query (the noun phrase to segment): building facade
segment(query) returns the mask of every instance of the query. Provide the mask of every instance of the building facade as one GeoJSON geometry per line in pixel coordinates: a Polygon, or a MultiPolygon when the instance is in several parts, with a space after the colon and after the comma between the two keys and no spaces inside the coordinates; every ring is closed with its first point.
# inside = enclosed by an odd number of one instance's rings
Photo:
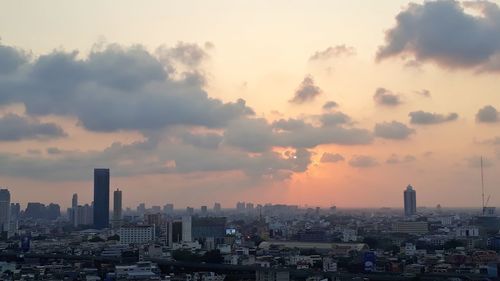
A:
{"type": "Polygon", "coordinates": [[[110,174],[110,169],[94,169],[94,205],[93,216],[94,228],[101,229],[109,227],[109,202],[110,174]]]}
{"type": "Polygon", "coordinates": [[[404,192],[404,215],[408,217],[416,215],[417,210],[416,209],[416,192],[412,186],[410,185],[409,184],[404,192]]]}

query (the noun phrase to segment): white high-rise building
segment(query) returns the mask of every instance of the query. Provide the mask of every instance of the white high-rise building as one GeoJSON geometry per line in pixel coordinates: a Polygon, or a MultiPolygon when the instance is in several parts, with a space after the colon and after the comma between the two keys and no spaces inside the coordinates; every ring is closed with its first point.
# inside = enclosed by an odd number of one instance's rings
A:
{"type": "Polygon", "coordinates": [[[411,185],[408,185],[405,191],[404,192],[404,212],[405,216],[409,217],[415,215],[416,215],[417,210],[416,209],[416,192],[411,185]]]}
{"type": "Polygon", "coordinates": [[[10,226],[11,205],[10,202],[10,193],[8,189],[0,189],[0,231],[3,232],[9,232],[10,226]]]}

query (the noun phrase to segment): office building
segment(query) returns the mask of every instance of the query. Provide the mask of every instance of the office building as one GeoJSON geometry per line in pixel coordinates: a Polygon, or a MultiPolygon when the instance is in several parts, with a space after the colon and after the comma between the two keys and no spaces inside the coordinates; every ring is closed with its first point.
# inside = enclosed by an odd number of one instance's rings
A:
{"type": "Polygon", "coordinates": [[[155,226],[137,225],[135,226],[131,226],[121,227],[118,232],[120,239],[120,244],[146,244],[154,240],[155,226]]]}
{"type": "Polygon", "coordinates": [[[120,227],[122,218],[122,191],[118,189],[114,191],[113,196],[113,220],[112,225],[113,223],[113,228],[117,228],[120,227]]]}
{"type": "Polygon", "coordinates": [[[408,185],[405,191],[404,192],[404,213],[407,217],[416,215],[416,192],[411,185],[408,185]]]}
{"type": "Polygon", "coordinates": [[[190,216],[183,216],[182,219],[182,241],[185,242],[192,242],[192,217],[190,216]]]}
{"type": "Polygon", "coordinates": [[[11,215],[10,193],[8,189],[0,189],[0,232],[8,232],[9,230],[11,215]]]}
{"type": "Polygon", "coordinates": [[[110,174],[110,169],[94,169],[94,197],[93,220],[95,229],[101,229],[109,227],[109,202],[110,174]]]}

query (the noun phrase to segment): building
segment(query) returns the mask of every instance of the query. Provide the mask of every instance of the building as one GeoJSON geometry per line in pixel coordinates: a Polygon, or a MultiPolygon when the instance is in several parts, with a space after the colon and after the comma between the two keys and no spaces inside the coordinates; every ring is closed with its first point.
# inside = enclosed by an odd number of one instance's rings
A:
{"type": "Polygon", "coordinates": [[[163,212],[166,214],[172,214],[174,210],[174,205],[170,203],[168,203],[164,205],[163,208],[163,212]]]}
{"type": "Polygon", "coordinates": [[[401,222],[396,222],[393,226],[393,231],[399,233],[403,233],[415,235],[425,234],[429,232],[429,227],[428,222],[422,221],[399,221],[401,222]]]}
{"type": "Polygon", "coordinates": [[[154,240],[155,226],[139,225],[134,225],[132,226],[124,226],[119,229],[118,234],[120,238],[120,244],[146,244],[154,240]]]}
{"type": "Polygon", "coordinates": [[[182,219],[182,241],[185,242],[191,242],[192,240],[192,217],[190,216],[183,216],[182,219]]]}
{"type": "Polygon", "coordinates": [[[118,189],[114,191],[113,196],[113,220],[112,225],[113,223],[113,228],[118,228],[121,226],[122,214],[122,191],[118,189]]]}
{"type": "Polygon", "coordinates": [[[405,191],[404,192],[404,215],[408,217],[416,215],[416,192],[411,185],[408,185],[405,191]]]}
{"type": "Polygon", "coordinates": [[[262,269],[258,269],[260,270],[256,270],[256,276],[255,280],[258,281],[289,281],[290,279],[290,275],[289,271],[285,270],[278,270],[262,269]]]}
{"type": "Polygon", "coordinates": [[[86,204],[82,206],[81,205],[77,206],[76,211],[76,219],[77,225],[75,226],[84,225],[93,225],[93,208],[90,204],[86,204]]]}
{"type": "Polygon", "coordinates": [[[78,200],[78,196],[75,192],[72,197],[72,211],[70,216],[70,220],[71,220],[73,226],[78,226],[79,224],[77,220],[77,216],[78,200]]]}
{"type": "Polygon", "coordinates": [[[101,229],[109,227],[109,197],[110,175],[110,169],[94,169],[94,205],[93,216],[94,228],[101,229]]]}
{"type": "Polygon", "coordinates": [[[197,240],[203,245],[209,238],[215,242],[215,244],[222,244],[224,241],[226,225],[226,217],[193,217],[191,220],[191,236],[193,240],[197,240]]]}
{"type": "Polygon", "coordinates": [[[8,234],[10,224],[11,214],[11,212],[10,193],[8,189],[0,189],[0,232],[7,232],[8,234]]]}
{"type": "Polygon", "coordinates": [[[204,205],[205,206],[201,206],[201,215],[203,216],[207,216],[208,214],[208,207],[204,205]]]}
{"type": "Polygon", "coordinates": [[[216,213],[220,213],[221,211],[221,204],[217,202],[215,203],[214,204],[213,211],[216,213]]]}

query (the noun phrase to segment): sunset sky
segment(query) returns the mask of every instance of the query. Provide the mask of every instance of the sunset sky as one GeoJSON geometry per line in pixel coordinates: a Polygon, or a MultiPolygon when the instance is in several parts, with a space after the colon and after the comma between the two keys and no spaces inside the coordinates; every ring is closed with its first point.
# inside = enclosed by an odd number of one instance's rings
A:
{"type": "Polygon", "coordinates": [[[417,189],[417,206],[481,206],[480,155],[484,157],[485,193],[491,195],[490,206],[500,206],[500,1],[376,1],[362,0],[190,1],[0,1],[0,186],[10,190],[13,202],[56,202],[68,208],[73,193],[78,193],[83,204],[92,200],[93,168],[107,167],[111,169],[111,187],[123,189],[124,206],[134,207],[142,201],[149,206],[172,202],[177,207],[209,205],[220,201],[224,207],[234,207],[237,201],[347,207],[401,207],[403,189],[410,183],[417,189]]]}

